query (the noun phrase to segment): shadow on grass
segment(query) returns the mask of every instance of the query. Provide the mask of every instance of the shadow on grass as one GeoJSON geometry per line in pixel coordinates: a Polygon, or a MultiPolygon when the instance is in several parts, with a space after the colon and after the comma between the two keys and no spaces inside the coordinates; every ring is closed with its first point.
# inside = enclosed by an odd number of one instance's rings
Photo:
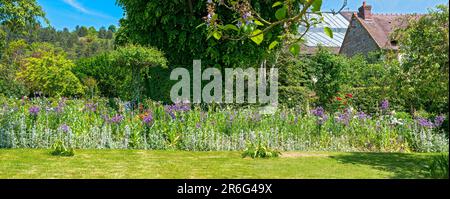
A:
{"type": "Polygon", "coordinates": [[[331,158],[335,159],[342,163],[347,164],[360,164],[372,166],[373,168],[385,171],[391,172],[395,175],[391,177],[397,179],[422,178],[427,178],[427,174],[426,167],[430,162],[434,155],[407,154],[401,153],[350,153],[346,154],[331,156],[331,158]]]}

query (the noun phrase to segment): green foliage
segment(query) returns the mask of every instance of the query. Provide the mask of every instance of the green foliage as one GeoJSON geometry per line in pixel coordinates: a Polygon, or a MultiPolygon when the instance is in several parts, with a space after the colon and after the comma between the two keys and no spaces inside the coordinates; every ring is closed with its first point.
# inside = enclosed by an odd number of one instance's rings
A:
{"type": "Polygon", "coordinates": [[[321,106],[326,107],[330,105],[330,103],[337,94],[337,93],[341,91],[341,87],[345,84],[345,76],[344,71],[347,66],[345,58],[337,55],[335,55],[326,50],[321,48],[316,54],[311,57],[308,63],[312,70],[312,74],[313,78],[317,79],[317,82],[311,85],[311,89],[315,92],[318,97],[318,105],[321,106]]]}
{"type": "Polygon", "coordinates": [[[254,143],[257,149],[259,142],[264,147],[286,151],[343,151],[366,152],[448,152],[448,138],[440,128],[419,126],[416,121],[403,114],[385,115],[370,113],[371,118],[360,118],[356,110],[349,112],[348,123],[334,119],[339,113],[331,112],[322,113],[327,117],[320,125],[316,116],[296,108],[286,108],[282,106],[273,114],[265,116],[259,108],[251,107],[242,108],[222,107],[212,105],[205,107],[180,104],[168,106],[147,99],[138,109],[132,109],[129,102],[99,98],[85,100],[79,99],[71,100],[40,98],[30,100],[26,99],[5,98],[0,96],[3,108],[0,108],[0,148],[46,148],[52,145],[56,140],[61,139],[74,148],[87,149],[95,148],[173,150],[205,151],[244,150],[247,142],[254,143]],[[35,115],[30,114],[30,107],[37,107],[41,110],[35,115]],[[70,128],[67,132],[62,132],[63,124],[70,128]],[[151,116],[151,121],[145,120],[146,116],[151,116]],[[122,119],[112,120],[116,116],[122,119]]]}
{"type": "Polygon", "coordinates": [[[428,165],[427,170],[428,168],[429,175],[431,178],[442,179],[448,179],[449,177],[449,155],[447,154],[443,154],[439,156],[433,158],[432,162],[428,165]]]}
{"type": "Polygon", "coordinates": [[[248,143],[247,146],[247,147],[242,154],[242,156],[243,158],[250,157],[254,159],[257,158],[275,158],[280,156],[281,154],[282,153],[276,150],[272,149],[271,149],[266,145],[264,145],[260,142],[256,144],[252,143],[248,143]]]}
{"type": "Polygon", "coordinates": [[[16,73],[18,72],[19,66],[20,61],[27,56],[27,51],[29,47],[24,40],[20,40],[9,43],[8,48],[4,49],[4,53],[0,61],[0,74],[2,74],[0,77],[0,93],[1,93],[7,96],[20,97],[27,94],[28,90],[24,84],[16,79],[16,73]]]}
{"type": "Polygon", "coordinates": [[[303,109],[304,110],[306,110],[310,102],[310,99],[311,91],[305,87],[295,86],[282,86],[280,87],[279,88],[279,103],[280,103],[287,106],[288,107],[299,107],[303,109]]]}
{"type": "MultiPolygon", "coordinates": [[[[301,0],[271,1],[260,1],[256,3],[248,0],[235,1],[231,0],[215,1],[208,1],[207,6],[207,15],[204,19],[208,33],[207,39],[214,38],[225,43],[229,41],[240,41],[244,42],[249,39],[259,46],[270,51],[274,48],[274,42],[283,43],[283,45],[288,46],[290,51],[295,57],[300,53],[300,44],[303,40],[304,32],[298,32],[298,26],[306,27],[306,31],[313,27],[322,21],[321,12],[322,0],[311,0],[307,1],[301,0]],[[306,17],[308,12],[312,12],[316,14],[306,17]],[[223,10],[227,11],[232,13],[224,13],[223,10]],[[227,28],[231,26],[238,28],[227,28]]],[[[324,28],[325,33],[331,37],[333,36],[331,28],[324,28]]]]}
{"type": "Polygon", "coordinates": [[[74,156],[74,150],[71,148],[66,147],[62,140],[58,140],[52,145],[51,150],[51,155],[56,156],[65,156],[67,157],[74,156]]]}
{"type": "Polygon", "coordinates": [[[410,20],[407,28],[398,30],[394,36],[399,38],[400,50],[402,58],[393,80],[398,97],[404,99],[406,104],[416,110],[423,109],[429,112],[439,113],[440,112],[448,112],[449,58],[449,28],[449,14],[448,5],[444,6],[438,6],[437,10],[433,10],[427,15],[422,16],[417,21],[417,17],[410,20]]]}
{"type": "Polygon", "coordinates": [[[31,47],[31,56],[22,60],[23,64],[17,74],[17,78],[24,82],[28,89],[32,92],[42,92],[46,95],[53,96],[74,96],[83,94],[84,89],[79,79],[70,71],[74,66],[73,62],[67,59],[66,58],[64,53],[49,44],[41,43],[34,43],[31,47]]]}
{"type": "MultiPolygon", "coordinates": [[[[131,89],[132,88],[128,86],[131,84],[131,73],[129,68],[117,67],[114,66],[110,57],[110,54],[105,53],[89,58],[84,58],[77,60],[76,65],[72,70],[75,75],[80,79],[83,80],[91,78],[96,81],[100,96],[111,97],[123,96],[125,100],[131,89]]],[[[89,95],[92,93],[86,93],[89,95]]]]}
{"type": "Polygon", "coordinates": [[[131,46],[120,47],[116,50],[101,54],[97,56],[78,60],[76,66],[73,70],[78,77],[83,80],[91,78],[95,80],[98,88],[101,95],[107,97],[119,97],[130,100],[136,100],[142,97],[151,97],[151,99],[160,100],[164,101],[169,99],[170,89],[171,85],[169,81],[169,71],[167,67],[167,61],[163,53],[153,48],[148,48],[130,45],[131,46]]]}
{"type": "MultiPolygon", "coordinates": [[[[387,99],[392,99],[390,98],[386,98],[385,92],[383,88],[377,87],[361,87],[359,88],[354,88],[344,89],[343,92],[352,94],[353,96],[352,102],[354,107],[358,107],[358,109],[362,111],[371,113],[375,113],[379,111],[379,105],[381,101],[387,99]]],[[[395,105],[396,104],[392,101],[391,100],[391,104],[395,105]]]]}
{"type": "MultiPolygon", "coordinates": [[[[119,0],[118,3],[126,12],[127,16],[121,19],[121,27],[118,32],[116,41],[118,44],[133,43],[137,43],[146,46],[152,46],[156,47],[165,53],[169,62],[170,68],[181,67],[191,67],[193,59],[202,59],[202,64],[209,67],[216,67],[220,68],[231,67],[254,67],[259,65],[266,55],[266,49],[262,48],[253,42],[231,41],[224,42],[220,40],[212,39],[206,41],[208,31],[203,28],[196,28],[201,24],[205,22],[201,19],[205,15],[206,5],[206,1],[163,1],[153,0],[149,1],[129,0],[119,0]]],[[[254,1],[253,4],[260,10],[262,15],[267,16],[272,16],[272,10],[271,5],[276,1],[254,1]]],[[[224,21],[233,22],[232,12],[223,9],[220,12],[224,21]]],[[[227,26],[230,32],[235,30],[227,26]]],[[[267,45],[272,42],[264,41],[267,45]]],[[[267,33],[263,37],[270,37],[267,33]]]]}
{"type": "Polygon", "coordinates": [[[2,0],[0,3],[0,25],[6,27],[10,30],[14,32],[22,32],[20,31],[27,32],[23,30],[29,25],[39,25],[39,19],[44,19],[48,24],[48,20],[45,17],[45,13],[35,0],[2,0]]]}
{"type": "MultiPolygon", "coordinates": [[[[103,52],[106,52],[114,49],[114,33],[110,30],[106,31],[103,26],[98,32],[94,27],[89,28],[90,33],[85,35],[81,37],[79,33],[81,29],[78,25],[73,32],[69,31],[66,27],[62,30],[57,30],[52,27],[40,27],[36,28],[32,27],[27,27],[27,33],[26,35],[11,33],[8,34],[7,43],[22,39],[26,41],[29,45],[35,42],[44,42],[49,43],[64,50],[66,52],[68,59],[75,59],[93,56],[103,52]]],[[[84,28],[88,30],[85,26],[84,28]]]]}

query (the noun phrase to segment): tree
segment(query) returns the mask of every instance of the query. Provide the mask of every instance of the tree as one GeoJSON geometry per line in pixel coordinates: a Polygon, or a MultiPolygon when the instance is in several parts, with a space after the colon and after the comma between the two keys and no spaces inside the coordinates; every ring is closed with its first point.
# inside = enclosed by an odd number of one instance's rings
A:
{"type": "Polygon", "coordinates": [[[45,13],[35,0],[0,0],[0,25],[5,26],[10,30],[15,31],[22,31],[26,26],[30,24],[35,25],[39,25],[39,19],[44,19],[48,24],[48,20],[45,17],[45,13]]]}
{"type": "MultiPolygon", "coordinates": [[[[177,1],[163,1],[151,0],[147,1],[131,0],[117,0],[118,4],[125,10],[126,16],[119,21],[121,26],[118,31],[115,42],[119,45],[130,43],[135,43],[145,46],[154,46],[166,53],[170,67],[186,67],[191,65],[193,59],[202,59],[202,65],[223,69],[227,67],[258,67],[265,60],[276,60],[275,47],[281,48],[283,46],[281,41],[288,38],[295,37],[299,40],[297,32],[299,23],[307,21],[306,25],[313,25],[321,21],[320,12],[322,0],[288,0],[281,2],[275,0],[253,1],[246,0],[234,1],[227,0],[177,1]],[[316,19],[307,20],[305,12],[315,12],[316,19]],[[252,11],[250,16],[240,10],[236,7],[241,7],[252,11]],[[245,25],[238,29],[238,24],[246,24],[245,25]],[[245,16],[248,21],[243,21],[245,16]]],[[[297,53],[300,49],[297,44],[292,44],[291,52],[297,53]]]]}
{"type": "Polygon", "coordinates": [[[87,28],[85,26],[81,26],[77,31],[78,38],[79,37],[86,37],[88,34],[89,33],[87,28]]]}
{"type": "Polygon", "coordinates": [[[154,71],[164,71],[167,67],[167,61],[164,57],[163,53],[153,48],[149,48],[131,45],[123,47],[119,47],[115,50],[103,53],[92,57],[79,59],[73,71],[79,78],[84,80],[92,78],[95,79],[101,94],[106,97],[120,97],[127,100],[139,101],[142,93],[144,93],[146,97],[150,97],[155,100],[162,100],[163,96],[155,96],[159,94],[167,94],[167,92],[160,92],[163,82],[158,79],[162,73],[159,72],[155,74],[154,71]]]}
{"type": "MultiPolygon", "coordinates": [[[[163,51],[167,57],[171,67],[186,67],[191,65],[193,59],[202,59],[202,63],[207,66],[226,67],[246,67],[259,65],[265,50],[253,43],[236,41],[221,45],[223,41],[206,40],[207,32],[205,28],[196,28],[205,21],[201,19],[205,15],[206,5],[206,1],[164,1],[152,0],[148,1],[130,0],[119,0],[118,3],[126,11],[127,16],[120,20],[121,26],[116,35],[116,44],[123,45],[129,43],[134,43],[146,46],[154,46],[163,51]]],[[[268,11],[271,6],[265,6],[263,9],[268,11]]]]}
{"type": "Polygon", "coordinates": [[[107,35],[107,31],[105,27],[101,27],[98,32],[98,38],[102,39],[106,39],[107,35]]]}
{"type": "Polygon", "coordinates": [[[118,48],[116,51],[111,52],[113,61],[117,64],[115,65],[124,67],[131,68],[132,73],[133,87],[134,92],[133,100],[136,100],[139,104],[141,95],[143,88],[142,82],[141,75],[144,71],[148,71],[149,68],[159,66],[163,67],[167,67],[167,61],[163,53],[153,48],[148,48],[132,45],[127,46],[118,48]]]}
{"type": "Polygon", "coordinates": [[[45,13],[35,0],[0,0],[0,58],[2,54],[2,50],[6,44],[6,34],[3,28],[8,29],[8,32],[25,34],[25,28],[30,26],[34,27],[39,26],[39,19],[43,19],[48,25],[49,23],[45,17],[45,13]]]}
{"type": "MultiPolygon", "coordinates": [[[[207,0],[207,15],[204,19],[208,32],[208,38],[214,37],[217,40],[243,40],[248,38],[258,45],[262,45],[270,50],[276,47],[280,47],[289,46],[289,50],[293,55],[298,55],[300,50],[300,44],[303,40],[303,37],[310,28],[322,22],[321,12],[322,0],[289,0],[272,2],[270,1],[253,3],[249,0],[233,1],[235,0],[207,0]],[[269,16],[264,16],[261,7],[269,7],[274,8],[269,11],[269,16]],[[231,18],[219,10],[222,9],[230,10],[233,14],[231,18]],[[303,32],[298,32],[300,25],[307,29],[303,32]],[[262,42],[267,39],[269,42],[262,42]],[[270,16],[271,13],[275,18],[270,16]]],[[[326,27],[324,29],[325,33],[332,37],[332,32],[330,28],[326,27]]]]}
{"type": "Polygon", "coordinates": [[[110,32],[114,33],[118,30],[117,29],[115,25],[111,25],[108,27],[108,31],[112,31],[110,32]]]}
{"type": "Polygon", "coordinates": [[[27,90],[24,84],[16,79],[16,74],[18,70],[20,62],[27,56],[27,52],[29,47],[25,40],[17,40],[9,43],[8,48],[5,49],[2,57],[0,61],[0,77],[0,93],[4,94],[8,96],[12,96],[19,97],[27,94],[27,90]]]}
{"type": "Polygon", "coordinates": [[[413,17],[409,22],[408,27],[399,30],[393,35],[399,38],[401,60],[398,69],[393,77],[397,83],[393,83],[396,87],[397,94],[406,101],[404,102],[411,106],[411,111],[418,109],[423,109],[430,112],[448,112],[449,72],[449,11],[448,6],[438,6],[436,10],[431,10],[429,14],[421,17],[417,21],[417,17],[413,17]]]}
{"type": "Polygon", "coordinates": [[[51,96],[78,96],[83,95],[84,89],[79,79],[70,71],[74,67],[74,63],[66,58],[64,52],[60,49],[55,48],[51,45],[47,43],[33,43],[31,47],[30,57],[25,58],[22,62],[20,70],[17,74],[17,78],[25,83],[28,89],[29,88],[31,92],[42,92],[46,95],[51,96]]]}

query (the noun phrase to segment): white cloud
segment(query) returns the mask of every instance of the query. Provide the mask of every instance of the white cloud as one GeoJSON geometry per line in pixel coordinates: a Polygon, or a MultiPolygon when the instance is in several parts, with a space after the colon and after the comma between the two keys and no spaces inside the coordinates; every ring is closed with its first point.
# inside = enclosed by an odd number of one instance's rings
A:
{"type": "Polygon", "coordinates": [[[86,8],[75,0],[63,0],[64,2],[77,10],[83,13],[94,16],[105,18],[111,18],[110,16],[90,10],[86,8]]]}

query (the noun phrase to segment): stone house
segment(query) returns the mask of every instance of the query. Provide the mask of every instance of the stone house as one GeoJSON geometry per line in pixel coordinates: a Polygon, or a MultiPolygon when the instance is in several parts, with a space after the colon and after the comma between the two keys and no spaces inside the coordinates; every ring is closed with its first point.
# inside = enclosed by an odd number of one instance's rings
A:
{"type": "Polygon", "coordinates": [[[364,2],[357,12],[353,13],[350,22],[349,26],[341,47],[339,53],[350,57],[359,54],[365,55],[367,56],[370,52],[382,50],[395,52],[399,49],[397,41],[391,36],[393,31],[397,28],[407,27],[408,20],[412,15],[386,14],[376,14],[372,13],[372,6],[368,5],[364,2]]]}

